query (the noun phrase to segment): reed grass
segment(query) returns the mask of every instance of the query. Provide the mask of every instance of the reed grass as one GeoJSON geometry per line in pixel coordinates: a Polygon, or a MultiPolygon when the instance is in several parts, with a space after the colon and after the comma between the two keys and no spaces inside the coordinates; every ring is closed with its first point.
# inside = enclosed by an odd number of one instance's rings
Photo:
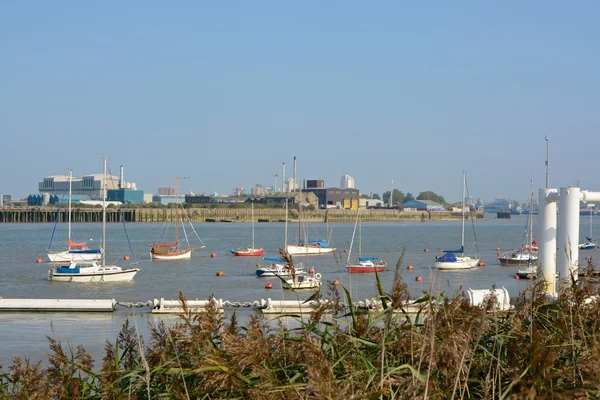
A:
{"type": "Polygon", "coordinates": [[[382,311],[367,313],[342,307],[342,302],[353,304],[349,292],[328,282],[323,291],[332,302],[315,306],[309,317],[297,317],[299,327],[291,328],[264,320],[258,311],[241,327],[235,314],[227,318],[213,306],[200,314],[187,309],[185,296],[179,294],[184,310],[173,327],[160,323],[151,327],[147,343],[127,320],[114,342],[107,341],[103,360],[97,367],[84,348],[66,349],[52,337],[48,337],[50,353],[46,368],[39,362],[15,357],[7,368],[0,369],[0,399],[132,399],[404,399],[446,399],[599,398],[600,391],[600,302],[591,300],[598,293],[599,281],[591,275],[562,289],[559,301],[548,301],[542,281],[535,281],[512,301],[514,306],[510,311],[498,311],[492,298],[479,307],[470,306],[461,290],[451,296],[426,292],[412,301],[401,275],[403,261],[401,256],[397,263],[391,293],[386,293],[378,275],[375,289],[383,303],[382,311]],[[410,301],[420,305],[417,315],[408,314],[405,307],[410,301]]]}

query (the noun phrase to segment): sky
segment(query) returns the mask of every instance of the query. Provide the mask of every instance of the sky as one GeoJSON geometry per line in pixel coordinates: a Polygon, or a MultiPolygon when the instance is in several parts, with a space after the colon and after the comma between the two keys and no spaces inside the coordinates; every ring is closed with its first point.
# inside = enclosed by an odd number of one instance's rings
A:
{"type": "Polygon", "coordinates": [[[496,198],[528,199],[531,178],[536,189],[545,186],[546,135],[549,143],[551,188],[580,184],[583,189],[600,190],[597,155],[600,148],[600,4],[596,1],[421,2],[377,1],[280,2],[114,1],[96,2],[64,1],[0,2],[0,130],[2,139],[0,192],[18,199],[37,192],[37,184],[46,176],[67,174],[70,167],[75,177],[102,171],[102,157],[109,157],[113,174],[124,164],[126,179],[149,194],[175,182],[175,175],[187,176],[180,191],[229,193],[232,188],[272,184],[286,162],[286,176],[291,176],[293,156],[297,157],[297,179],[323,179],[328,187],[339,186],[342,174],[352,175],[360,192],[381,194],[392,187],[414,195],[430,189],[450,201],[460,200],[462,169],[466,171],[470,196],[490,201],[496,198]]]}

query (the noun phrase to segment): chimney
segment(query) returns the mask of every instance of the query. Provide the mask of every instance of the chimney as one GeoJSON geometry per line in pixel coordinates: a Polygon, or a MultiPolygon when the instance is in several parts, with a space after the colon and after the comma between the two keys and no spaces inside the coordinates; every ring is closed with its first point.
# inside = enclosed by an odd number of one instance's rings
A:
{"type": "Polygon", "coordinates": [[[293,161],[293,172],[294,192],[297,184],[296,177],[296,156],[294,156],[293,161]]]}
{"type": "Polygon", "coordinates": [[[122,164],[120,167],[119,190],[120,189],[124,189],[125,184],[124,179],[124,168],[122,164]]]}
{"type": "Polygon", "coordinates": [[[285,166],[285,162],[283,162],[282,167],[282,190],[283,192],[287,192],[286,183],[285,178],[286,180],[285,173],[286,173],[285,166]]]}

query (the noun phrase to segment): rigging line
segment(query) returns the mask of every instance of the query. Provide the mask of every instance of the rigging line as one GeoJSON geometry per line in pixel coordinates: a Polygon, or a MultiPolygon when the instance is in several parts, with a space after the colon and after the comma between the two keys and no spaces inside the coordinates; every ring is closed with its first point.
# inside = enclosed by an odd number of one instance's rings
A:
{"type": "Polygon", "coordinates": [[[59,206],[56,213],[54,226],[52,232],[50,240],[47,249],[50,250],[54,235],[57,227],[57,222],[58,224],[60,210],[61,210],[64,199],[66,189],[63,189],[63,192],[59,206]]]}
{"type": "Polygon", "coordinates": [[[193,232],[199,240],[202,245],[202,246],[206,246],[205,245],[202,240],[197,233],[188,214],[188,221],[190,225],[193,232]]]}
{"type": "Polygon", "coordinates": [[[126,227],[125,221],[124,214],[122,209],[119,209],[120,214],[122,223],[124,228],[124,230],[131,253],[133,258],[136,259],[135,254],[132,247],[129,237],[126,227]]]}
{"type": "MultiPolygon", "coordinates": [[[[472,228],[475,242],[476,252],[478,256],[479,254],[477,239],[475,229],[474,221],[476,218],[476,211],[475,214],[475,218],[471,218],[472,224],[472,228]]],[[[468,184],[465,176],[465,187],[468,200],[470,197],[470,196],[468,188],[468,184]]],[[[470,207],[470,201],[469,204],[469,214],[471,214],[470,207]]],[[[464,198],[463,200],[463,208],[464,206],[464,198]]]]}

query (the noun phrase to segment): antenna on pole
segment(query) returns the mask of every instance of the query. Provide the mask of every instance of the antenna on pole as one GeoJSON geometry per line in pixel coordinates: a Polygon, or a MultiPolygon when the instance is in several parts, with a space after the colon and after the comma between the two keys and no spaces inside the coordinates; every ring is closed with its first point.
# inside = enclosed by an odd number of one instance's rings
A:
{"type": "Polygon", "coordinates": [[[546,159],[545,163],[546,169],[546,188],[549,188],[549,140],[547,135],[545,136],[546,146],[546,159]]]}

